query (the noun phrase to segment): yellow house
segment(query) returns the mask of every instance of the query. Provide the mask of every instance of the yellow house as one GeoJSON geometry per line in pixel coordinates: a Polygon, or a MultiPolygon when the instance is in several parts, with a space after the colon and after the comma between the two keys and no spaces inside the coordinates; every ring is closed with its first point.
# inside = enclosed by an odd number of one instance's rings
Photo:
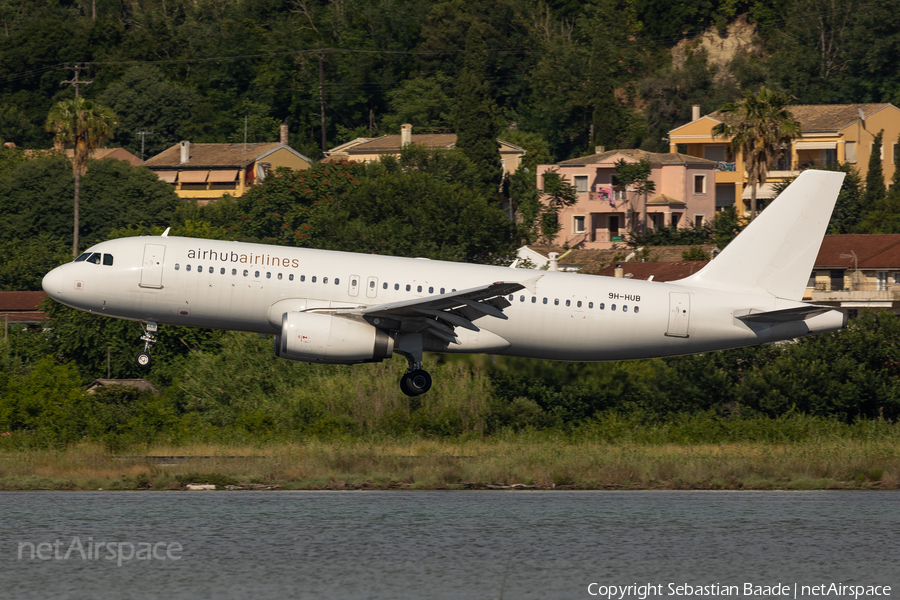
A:
{"type": "MultiPolygon", "coordinates": [[[[455,149],[458,134],[412,134],[412,125],[404,124],[401,128],[401,135],[386,135],[375,138],[359,138],[336,147],[325,153],[327,162],[336,162],[342,160],[353,162],[366,162],[379,161],[384,155],[396,156],[400,155],[401,148],[409,144],[414,144],[436,149],[455,149]]],[[[504,173],[511,175],[518,169],[522,158],[526,155],[526,150],[513,144],[498,139],[500,146],[499,150],[500,158],[504,173]]]]}
{"type": "MultiPolygon", "coordinates": [[[[895,159],[900,151],[897,142],[900,135],[900,109],[889,103],[876,104],[822,105],[796,105],[788,108],[801,126],[801,137],[794,140],[789,148],[785,148],[780,158],[770,165],[766,183],[757,190],[758,198],[774,198],[774,184],[796,176],[805,168],[837,163],[847,163],[855,166],[862,177],[866,176],[874,138],[879,131],[884,130],[881,158],[885,181],[889,184],[894,172],[895,159]]],[[[728,149],[730,139],[712,136],[712,129],[723,120],[721,114],[716,112],[700,117],[699,105],[693,107],[692,121],[669,132],[670,151],[675,152],[680,146],[684,153],[718,162],[716,177],[716,210],[731,206],[739,207],[738,201],[742,199],[745,211],[749,209],[750,193],[742,155],[731,156],[728,149]]]]}
{"type": "Polygon", "coordinates": [[[144,166],[155,172],[161,180],[173,184],[176,194],[182,198],[197,200],[199,204],[206,204],[227,194],[240,198],[253,185],[262,181],[268,172],[278,167],[286,167],[296,170],[305,170],[311,167],[311,160],[282,143],[226,144],[193,144],[187,141],[183,141],[144,162],[144,166]]]}

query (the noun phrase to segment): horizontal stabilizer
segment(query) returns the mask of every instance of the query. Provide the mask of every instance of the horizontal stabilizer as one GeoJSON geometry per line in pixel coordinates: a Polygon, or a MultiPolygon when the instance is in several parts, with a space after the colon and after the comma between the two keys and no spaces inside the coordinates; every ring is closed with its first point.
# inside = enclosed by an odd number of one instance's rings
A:
{"type": "Polygon", "coordinates": [[[807,306],[763,312],[752,312],[742,315],[735,315],[735,318],[745,322],[774,325],[796,321],[802,321],[810,318],[833,310],[833,308],[826,306],[809,305],[807,306]]]}

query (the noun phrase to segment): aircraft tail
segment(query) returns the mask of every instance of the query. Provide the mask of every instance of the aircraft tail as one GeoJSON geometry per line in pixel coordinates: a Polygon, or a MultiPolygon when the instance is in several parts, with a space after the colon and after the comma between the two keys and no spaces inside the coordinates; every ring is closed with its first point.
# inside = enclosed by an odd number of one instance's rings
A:
{"type": "Polygon", "coordinates": [[[708,265],[696,273],[677,283],[698,287],[767,293],[779,298],[796,301],[801,300],[835,205],[844,175],[840,172],[806,170],[793,182],[708,265]]]}

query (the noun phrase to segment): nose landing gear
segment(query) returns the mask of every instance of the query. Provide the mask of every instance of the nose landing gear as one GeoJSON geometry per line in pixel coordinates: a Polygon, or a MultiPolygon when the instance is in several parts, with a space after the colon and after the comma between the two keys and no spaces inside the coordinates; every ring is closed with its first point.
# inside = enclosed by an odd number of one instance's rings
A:
{"type": "Polygon", "coordinates": [[[158,328],[157,322],[149,321],[147,324],[144,334],[140,339],[145,342],[145,347],[143,351],[138,353],[135,358],[135,362],[139,367],[146,368],[150,366],[151,360],[150,351],[153,345],[157,342],[156,335],[158,328]]]}

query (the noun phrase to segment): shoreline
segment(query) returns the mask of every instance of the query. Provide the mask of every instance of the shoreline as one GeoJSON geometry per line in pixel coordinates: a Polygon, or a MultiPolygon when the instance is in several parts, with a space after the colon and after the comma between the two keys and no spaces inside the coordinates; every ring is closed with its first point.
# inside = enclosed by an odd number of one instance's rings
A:
{"type": "Polygon", "coordinates": [[[410,490],[511,491],[634,490],[900,490],[900,446],[890,441],[820,440],[781,444],[742,443],[694,445],[582,442],[547,437],[531,439],[450,441],[430,440],[368,442],[361,440],[327,441],[315,440],[266,446],[188,445],[153,446],[119,456],[105,451],[100,444],[84,443],[62,450],[21,450],[0,452],[0,491],[69,491],[184,490],[188,484],[216,485],[218,491],[229,486],[244,488],[275,486],[281,490],[410,490]]]}

